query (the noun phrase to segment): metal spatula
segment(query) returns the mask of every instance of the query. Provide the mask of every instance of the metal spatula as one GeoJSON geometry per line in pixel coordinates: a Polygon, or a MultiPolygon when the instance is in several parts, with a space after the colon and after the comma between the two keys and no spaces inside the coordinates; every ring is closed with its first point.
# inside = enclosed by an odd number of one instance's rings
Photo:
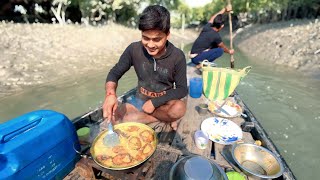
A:
{"type": "Polygon", "coordinates": [[[217,106],[217,107],[214,111],[217,113],[221,113],[221,111],[222,111],[228,115],[230,115],[228,112],[223,109],[223,106],[226,104],[227,100],[223,100],[225,101],[221,104],[223,105],[217,106]]]}
{"type": "Polygon", "coordinates": [[[103,142],[105,146],[112,147],[116,146],[116,145],[120,144],[120,142],[119,135],[113,131],[113,127],[111,122],[109,122],[108,126],[108,130],[107,135],[103,138],[103,142]]]}

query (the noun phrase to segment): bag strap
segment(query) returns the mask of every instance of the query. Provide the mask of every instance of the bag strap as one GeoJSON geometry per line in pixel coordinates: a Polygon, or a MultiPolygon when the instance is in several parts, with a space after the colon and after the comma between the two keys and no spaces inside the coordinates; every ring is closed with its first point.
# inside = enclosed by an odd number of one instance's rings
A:
{"type": "Polygon", "coordinates": [[[249,73],[252,68],[251,66],[248,66],[242,69],[232,69],[228,67],[223,68],[221,67],[216,67],[216,64],[212,62],[207,61],[209,60],[205,60],[201,62],[201,69],[202,67],[203,71],[207,71],[218,70],[223,72],[228,71],[232,71],[236,73],[237,72],[240,76],[244,77],[245,76],[249,73]]]}
{"type": "Polygon", "coordinates": [[[208,60],[205,60],[201,62],[201,68],[206,67],[216,67],[217,65],[217,64],[213,62],[209,62],[208,60]]]}
{"type": "Polygon", "coordinates": [[[251,66],[248,66],[242,69],[241,70],[240,72],[246,75],[247,74],[249,73],[252,68],[251,66]]]}

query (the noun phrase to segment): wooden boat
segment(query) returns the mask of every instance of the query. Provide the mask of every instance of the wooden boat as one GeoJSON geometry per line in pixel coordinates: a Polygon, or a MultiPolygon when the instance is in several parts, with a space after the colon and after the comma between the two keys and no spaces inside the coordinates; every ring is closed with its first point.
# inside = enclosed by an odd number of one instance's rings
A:
{"type": "MultiPolygon", "coordinates": [[[[181,121],[177,130],[178,131],[167,131],[171,126],[162,126],[162,128],[156,130],[159,142],[155,153],[144,163],[136,167],[127,170],[115,171],[99,167],[92,159],[81,158],[76,167],[65,179],[92,179],[96,178],[119,179],[169,179],[169,172],[174,163],[178,161],[180,157],[192,154],[197,154],[207,158],[215,162],[226,171],[234,168],[235,163],[231,161],[230,154],[227,157],[222,155],[222,151],[229,146],[216,143],[210,141],[208,147],[204,150],[200,150],[194,145],[193,136],[194,132],[199,129],[202,121],[207,118],[214,115],[210,113],[201,116],[196,110],[195,107],[207,100],[203,97],[196,99],[188,97],[187,104],[187,112],[181,121]],[[228,162],[225,157],[229,160],[228,162]]],[[[243,129],[247,129],[248,132],[243,132],[243,141],[246,142],[253,143],[258,140],[261,142],[262,146],[266,148],[276,155],[282,162],[284,169],[282,176],[281,176],[276,179],[296,179],[294,175],[289,167],[270,138],[254,115],[249,109],[247,105],[243,102],[238,94],[234,92],[233,98],[237,104],[241,106],[244,114],[231,120],[240,126],[242,124],[243,129]]],[[[100,106],[98,108],[78,117],[73,120],[76,129],[86,126],[90,126],[99,122],[102,118],[102,110],[100,106]]],[[[136,93],[136,89],[131,89],[117,99],[123,103],[136,93]]],[[[195,68],[188,67],[188,75],[197,76],[194,72],[195,68]]],[[[247,179],[255,179],[255,177],[247,176],[247,179]]]]}

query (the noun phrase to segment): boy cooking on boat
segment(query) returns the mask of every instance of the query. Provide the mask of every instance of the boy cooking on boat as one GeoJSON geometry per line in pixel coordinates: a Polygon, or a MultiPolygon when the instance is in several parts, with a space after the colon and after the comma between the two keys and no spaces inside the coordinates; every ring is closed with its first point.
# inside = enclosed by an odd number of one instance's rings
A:
{"type": "Polygon", "coordinates": [[[197,65],[198,66],[195,67],[200,68],[200,63],[205,60],[212,62],[216,59],[223,55],[223,51],[230,54],[234,54],[234,50],[232,49],[228,49],[224,43],[223,44],[222,39],[219,33],[223,28],[224,27],[224,23],[222,14],[226,12],[230,12],[232,10],[232,6],[228,5],[217,13],[212,16],[208,22],[203,28],[197,39],[195,41],[193,45],[191,50],[190,57],[193,63],[197,65]]]}
{"type": "Polygon", "coordinates": [[[107,77],[105,87],[106,91],[105,98],[103,105],[103,117],[109,120],[116,120],[121,119],[125,122],[130,121],[140,122],[146,124],[157,122],[161,122],[170,123],[172,128],[175,130],[177,129],[178,121],[186,112],[186,103],[182,100],[187,94],[186,61],[183,51],[175,47],[172,43],[168,41],[170,34],[170,14],[166,8],[158,5],[155,5],[146,7],[140,17],[138,26],[142,36],[141,41],[132,43],[125,49],[118,62],[110,71],[107,77]],[[116,91],[118,80],[129,70],[132,65],[138,77],[137,94],[133,100],[118,107],[116,91]]]}

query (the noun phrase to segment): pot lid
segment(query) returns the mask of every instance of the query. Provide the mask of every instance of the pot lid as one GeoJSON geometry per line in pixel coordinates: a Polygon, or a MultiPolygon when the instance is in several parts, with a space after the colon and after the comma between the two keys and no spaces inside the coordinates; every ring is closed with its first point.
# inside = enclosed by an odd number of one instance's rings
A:
{"type": "Polygon", "coordinates": [[[212,177],[213,173],[213,171],[211,163],[207,160],[201,157],[192,157],[185,162],[184,166],[184,170],[187,176],[191,179],[199,179],[204,180],[209,179],[212,177]]]}

